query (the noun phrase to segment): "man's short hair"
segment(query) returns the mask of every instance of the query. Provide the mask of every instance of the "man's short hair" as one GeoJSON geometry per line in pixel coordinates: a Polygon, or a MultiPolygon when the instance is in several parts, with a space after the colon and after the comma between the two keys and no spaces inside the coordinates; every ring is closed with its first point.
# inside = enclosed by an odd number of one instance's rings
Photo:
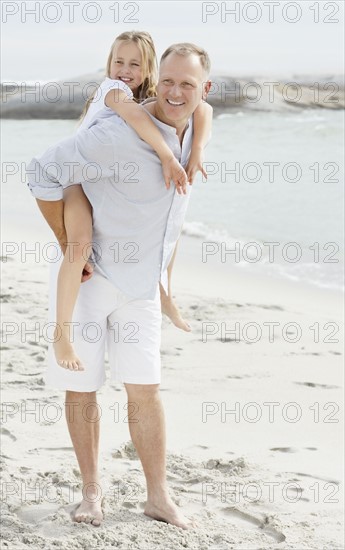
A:
{"type": "Polygon", "coordinates": [[[171,53],[176,53],[177,55],[186,56],[193,54],[198,56],[200,60],[202,66],[207,76],[210,72],[211,64],[210,59],[208,53],[202,48],[192,43],[184,43],[180,43],[174,44],[167,48],[162,55],[160,62],[164,61],[171,53]]]}

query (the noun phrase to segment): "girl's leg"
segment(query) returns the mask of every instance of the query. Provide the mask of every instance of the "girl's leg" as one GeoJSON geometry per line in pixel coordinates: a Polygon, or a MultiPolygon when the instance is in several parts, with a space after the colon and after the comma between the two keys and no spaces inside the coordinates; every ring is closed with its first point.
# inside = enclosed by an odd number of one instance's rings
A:
{"type": "Polygon", "coordinates": [[[91,252],[92,232],[92,217],[91,206],[80,185],[73,185],[64,191],[64,219],[68,241],[64,258],[59,273],[57,287],[57,327],[55,331],[55,337],[54,350],[57,362],[63,367],[72,370],[84,370],[80,360],[76,355],[72,346],[71,335],[74,333],[70,330],[74,308],[79,290],[83,269],[91,252]]]}
{"type": "Polygon", "coordinates": [[[174,301],[172,295],[171,284],[171,280],[172,270],[176,254],[177,248],[177,243],[171,260],[167,269],[168,275],[168,296],[160,283],[161,308],[163,313],[168,316],[175,326],[188,332],[192,331],[190,325],[184,320],[179,311],[177,306],[174,301]]]}

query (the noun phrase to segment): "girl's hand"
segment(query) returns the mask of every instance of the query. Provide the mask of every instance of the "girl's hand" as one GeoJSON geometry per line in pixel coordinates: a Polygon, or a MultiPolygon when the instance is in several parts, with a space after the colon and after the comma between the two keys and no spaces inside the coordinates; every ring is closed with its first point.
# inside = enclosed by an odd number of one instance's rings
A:
{"type": "Polygon", "coordinates": [[[187,174],[183,168],[174,156],[170,157],[162,160],[162,166],[165,183],[167,189],[171,188],[170,187],[170,181],[172,180],[176,187],[177,192],[180,194],[186,194],[186,186],[188,182],[187,174]]]}
{"type": "Polygon", "coordinates": [[[207,174],[203,167],[203,151],[201,150],[194,151],[192,149],[189,161],[186,170],[187,176],[191,185],[193,182],[197,172],[200,171],[207,180],[207,174]]]}

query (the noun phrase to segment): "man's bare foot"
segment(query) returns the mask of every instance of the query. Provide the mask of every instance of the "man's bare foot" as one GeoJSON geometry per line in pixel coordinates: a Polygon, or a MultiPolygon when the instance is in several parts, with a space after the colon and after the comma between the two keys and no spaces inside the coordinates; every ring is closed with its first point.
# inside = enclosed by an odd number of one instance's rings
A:
{"type": "Polygon", "coordinates": [[[191,328],[189,324],[184,320],[181,314],[172,298],[166,295],[165,293],[161,292],[161,307],[162,313],[169,317],[170,319],[176,327],[188,332],[190,332],[191,328]]]}
{"type": "Polygon", "coordinates": [[[72,521],[80,523],[82,522],[90,524],[94,526],[100,526],[103,519],[102,504],[102,500],[98,499],[94,502],[90,502],[90,500],[83,499],[79,505],[78,505],[72,510],[71,515],[72,521]]]}
{"type": "Polygon", "coordinates": [[[81,371],[85,370],[80,359],[76,355],[70,342],[68,334],[62,334],[58,332],[57,327],[54,332],[54,338],[55,342],[53,344],[54,351],[57,362],[60,366],[69,370],[81,371]]]}
{"type": "Polygon", "coordinates": [[[186,530],[198,527],[195,521],[189,519],[182,514],[169,496],[167,496],[160,502],[153,503],[148,501],[146,504],[144,512],[145,515],[154,519],[158,521],[162,521],[176,526],[186,530]]]}

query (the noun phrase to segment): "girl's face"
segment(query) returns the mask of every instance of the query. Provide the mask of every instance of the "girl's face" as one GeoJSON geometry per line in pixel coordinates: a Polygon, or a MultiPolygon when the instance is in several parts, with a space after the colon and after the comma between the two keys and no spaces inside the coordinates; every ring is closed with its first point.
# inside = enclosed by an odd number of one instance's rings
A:
{"type": "Polygon", "coordinates": [[[142,58],[141,53],[137,45],[133,41],[129,42],[123,42],[119,41],[114,47],[110,69],[110,78],[116,80],[120,80],[127,84],[132,91],[136,91],[139,86],[141,85],[144,79],[142,67],[142,58]]]}

